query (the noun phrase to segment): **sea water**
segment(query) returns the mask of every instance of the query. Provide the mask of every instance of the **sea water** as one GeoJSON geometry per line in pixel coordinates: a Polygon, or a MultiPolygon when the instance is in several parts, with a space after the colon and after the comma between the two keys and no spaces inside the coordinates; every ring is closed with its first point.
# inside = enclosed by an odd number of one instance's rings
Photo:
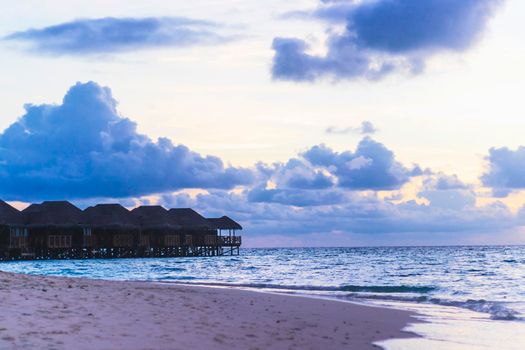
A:
{"type": "Polygon", "coordinates": [[[277,292],[292,293],[398,307],[419,312],[422,319],[430,322],[411,325],[409,329],[425,337],[420,339],[383,342],[379,345],[391,349],[525,349],[525,246],[463,246],[459,247],[394,247],[346,248],[241,249],[240,256],[181,258],[124,259],[104,260],[69,260],[4,262],[0,263],[0,270],[20,273],[116,280],[133,280],[203,284],[215,286],[231,286],[277,292]]]}

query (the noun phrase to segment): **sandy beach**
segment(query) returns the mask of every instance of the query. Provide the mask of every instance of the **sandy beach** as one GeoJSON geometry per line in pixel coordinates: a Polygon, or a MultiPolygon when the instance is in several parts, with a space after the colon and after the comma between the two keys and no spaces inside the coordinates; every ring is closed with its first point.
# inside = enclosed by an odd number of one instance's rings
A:
{"type": "Polygon", "coordinates": [[[415,335],[401,331],[412,319],[411,313],[403,311],[301,297],[263,293],[233,289],[178,285],[159,284],[144,282],[121,282],[22,275],[0,272],[0,349],[260,349],[374,349],[372,342],[389,338],[410,337],[415,335]]]}

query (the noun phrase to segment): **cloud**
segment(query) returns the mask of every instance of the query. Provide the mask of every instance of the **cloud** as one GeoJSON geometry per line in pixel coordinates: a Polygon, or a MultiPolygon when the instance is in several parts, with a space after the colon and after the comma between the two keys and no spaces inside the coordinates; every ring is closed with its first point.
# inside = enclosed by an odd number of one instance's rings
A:
{"type": "Polygon", "coordinates": [[[498,148],[491,148],[487,157],[488,167],[487,172],[480,177],[483,185],[493,188],[494,195],[497,197],[505,197],[514,190],[520,190],[525,188],[525,147],[521,146],[514,151],[506,147],[498,148]]]}
{"type": "Polygon", "coordinates": [[[108,17],[96,19],[81,19],[42,28],[23,31],[14,33],[3,39],[28,43],[33,50],[40,53],[47,53],[57,55],[86,55],[110,53],[141,49],[164,47],[185,47],[200,44],[214,44],[225,41],[226,38],[214,32],[218,25],[207,21],[176,17],[121,18],[108,17]]]}
{"type": "Polygon", "coordinates": [[[303,207],[335,205],[340,204],[348,200],[351,194],[336,190],[332,190],[328,191],[324,190],[302,190],[254,188],[248,191],[247,194],[248,201],[252,203],[277,203],[290,206],[303,207]]]}
{"type": "Polygon", "coordinates": [[[461,210],[467,207],[473,207],[476,203],[476,196],[474,192],[470,190],[424,190],[418,193],[419,196],[428,199],[432,206],[456,210],[461,210]]]}
{"type": "MultiPolygon", "coordinates": [[[[409,234],[414,244],[427,240],[440,233],[453,233],[457,243],[462,240],[457,234],[467,235],[491,232],[517,227],[521,220],[500,202],[480,207],[466,205],[459,209],[432,204],[419,204],[413,201],[396,204],[382,200],[376,196],[347,195],[344,201],[335,202],[331,205],[297,207],[293,203],[283,202],[278,196],[274,196],[274,201],[254,202],[248,193],[233,193],[225,191],[212,191],[208,194],[200,194],[193,198],[185,197],[184,204],[194,207],[209,217],[220,215],[225,211],[241,223],[244,227],[249,228],[249,237],[257,236],[278,235],[285,237],[308,237],[307,235],[320,234],[316,241],[303,241],[301,245],[322,244],[324,235],[339,234],[343,237],[355,234],[374,235],[381,244],[395,244],[397,240],[402,241],[404,236],[409,234]],[[385,241],[379,237],[395,234],[385,241]]],[[[168,205],[180,202],[179,194],[165,197],[162,203],[168,205]]],[[[324,192],[328,193],[333,190],[322,190],[317,193],[322,196],[324,192]]],[[[274,190],[271,194],[279,194],[274,190]]]]}
{"type": "Polygon", "coordinates": [[[456,189],[463,190],[470,189],[471,187],[460,180],[458,176],[454,174],[455,175],[449,175],[442,173],[438,173],[433,176],[427,177],[424,181],[424,188],[432,190],[458,190],[456,189]]]}
{"type": "MultiPolygon", "coordinates": [[[[277,205],[286,207],[301,208],[323,207],[332,208],[339,206],[345,206],[356,202],[363,206],[363,210],[367,207],[381,205],[383,201],[363,199],[362,192],[367,191],[371,192],[374,198],[376,191],[398,190],[413,178],[424,174],[418,166],[407,168],[395,159],[394,153],[388,149],[384,145],[365,136],[359,143],[354,151],[337,152],[323,144],[312,147],[294,158],[282,163],[278,162],[273,164],[257,163],[255,170],[257,179],[252,185],[244,187],[241,192],[237,191],[233,194],[227,194],[223,191],[213,191],[213,196],[197,196],[197,198],[206,198],[207,201],[228,198],[228,203],[241,200],[247,209],[252,205],[256,207],[269,205],[273,209],[277,205]]],[[[179,193],[174,196],[167,194],[162,198],[163,203],[177,204],[185,206],[192,205],[193,199],[187,194],[179,193]]],[[[241,206],[236,204],[231,206],[235,211],[240,210],[241,206]]]]}
{"type": "Polygon", "coordinates": [[[418,166],[407,168],[395,159],[395,154],[380,143],[366,136],[359,143],[355,151],[337,152],[323,144],[314,146],[284,163],[275,163],[271,165],[258,164],[259,179],[264,179],[255,185],[245,189],[244,194],[249,203],[269,203],[297,207],[332,206],[339,205],[354,201],[361,191],[386,191],[399,189],[414,177],[424,174],[418,166]]]}
{"type": "Polygon", "coordinates": [[[314,166],[322,167],[328,171],[336,177],[338,186],[344,188],[356,190],[391,190],[398,189],[412,177],[421,175],[421,170],[417,165],[411,169],[406,167],[396,160],[393,152],[388,149],[382,144],[373,140],[366,136],[358,145],[355,152],[345,151],[340,153],[336,152],[324,145],[314,146],[301,155],[314,166]]]}
{"type": "MultiPolygon", "coordinates": [[[[220,210],[227,212],[249,230],[246,242],[255,244],[280,246],[292,241],[298,246],[336,245],[356,245],[357,239],[377,245],[416,244],[482,244],[488,242],[504,243],[508,232],[514,232],[525,223],[525,207],[514,213],[502,202],[479,205],[474,187],[462,181],[458,176],[407,167],[397,161],[393,152],[377,141],[366,136],[353,151],[337,152],[324,145],[314,146],[287,162],[258,166],[273,186],[256,185],[241,191],[212,190],[193,197],[184,194],[166,195],[164,201],[192,206],[209,216],[221,215],[220,210]],[[331,186],[291,186],[288,180],[296,174],[311,179],[320,172],[332,181],[331,186]],[[405,190],[415,188],[415,198],[404,196],[405,190]],[[396,190],[389,196],[381,196],[377,191],[396,190]],[[414,176],[421,176],[422,181],[416,180],[414,176]]],[[[506,162],[525,164],[525,148],[519,148],[519,156],[506,149],[506,162]]]]}
{"type": "Polygon", "coordinates": [[[422,176],[423,172],[417,165],[409,169],[396,160],[394,153],[380,143],[366,136],[359,143],[355,151],[337,152],[323,144],[314,146],[284,163],[265,164],[259,163],[256,168],[258,181],[244,192],[248,201],[255,203],[276,203],[297,207],[326,206],[342,204],[352,200],[356,192],[363,191],[397,190],[416,176],[422,176]]]}
{"type": "Polygon", "coordinates": [[[425,0],[379,0],[358,2],[350,1],[323,1],[317,10],[304,15],[322,20],[333,26],[344,26],[343,31],[333,31],[327,40],[327,53],[323,56],[314,55],[309,53],[310,46],[303,39],[278,37],[274,39],[272,47],[275,52],[272,70],[273,79],[300,81],[312,81],[325,76],[337,79],[350,79],[363,78],[376,81],[394,72],[401,72],[416,74],[423,71],[427,59],[435,54],[443,52],[459,52],[469,49],[481,36],[487,23],[502,0],[425,0]]]}
{"type": "Polygon", "coordinates": [[[359,127],[354,127],[338,128],[334,126],[330,126],[325,130],[327,134],[340,135],[345,135],[353,133],[363,135],[371,135],[376,134],[377,130],[371,121],[363,121],[359,127]]]}
{"type": "MultiPolygon", "coordinates": [[[[401,163],[389,148],[366,135],[355,148],[337,151],[323,144],[314,146],[284,162],[270,164],[258,163],[251,169],[228,167],[217,157],[199,155],[182,145],[175,145],[165,137],[154,140],[137,132],[135,123],[119,114],[110,90],[90,81],[84,84],[78,83],[69,90],[59,105],[27,105],[25,114],[0,134],[0,198],[11,200],[73,199],[84,206],[94,201],[118,201],[131,206],[151,200],[168,206],[193,207],[208,216],[229,215],[243,224],[252,237],[263,237],[268,234],[294,238],[308,246],[308,237],[317,237],[316,245],[325,244],[324,235],[331,237],[345,237],[347,243],[354,234],[389,238],[375,240],[395,245],[398,236],[406,245],[409,236],[417,244],[440,234],[468,236],[480,233],[487,234],[513,230],[525,223],[525,208],[514,214],[501,202],[479,206],[472,186],[463,182],[458,176],[421,170],[418,166],[408,166],[401,163]],[[417,186],[414,198],[405,196],[405,189],[417,186]]],[[[514,150],[506,148],[491,149],[488,157],[489,167],[482,179],[485,185],[504,190],[523,188],[525,175],[525,146],[514,150]]]]}
{"type": "Polygon", "coordinates": [[[0,134],[0,197],[9,200],[26,200],[64,198],[112,197],[118,198],[170,191],[183,188],[217,188],[228,189],[254,181],[253,170],[225,166],[219,157],[202,156],[183,145],[174,145],[169,139],[161,138],[155,141],[137,132],[135,123],[119,115],[116,102],[108,88],[90,82],[85,84],[78,83],[69,90],[60,105],[27,105],[25,114],[0,134]]]}
{"type": "Polygon", "coordinates": [[[422,187],[418,193],[419,197],[427,199],[431,206],[440,208],[460,211],[469,208],[474,208],[476,204],[476,195],[470,186],[461,181],[457,175],[449,175],[442,173],[437,173],[426,177],[423,182],[422,187]]]}
{"type": "Polygon", "coordinates": [[[275,164],[271,174],[271,178],[279,188],[296,189],[322,189],[332,187],[334,184],[334,180],[330,174],[314,167],[303,159],[292,158],[286,164],[275,164]]]}

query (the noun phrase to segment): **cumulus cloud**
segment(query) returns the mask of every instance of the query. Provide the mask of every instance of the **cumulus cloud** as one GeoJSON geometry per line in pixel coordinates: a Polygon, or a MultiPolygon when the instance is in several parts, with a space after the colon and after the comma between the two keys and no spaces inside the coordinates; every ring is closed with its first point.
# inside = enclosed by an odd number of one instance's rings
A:
{"type": "Polygon", "coordinates": [[[0,134],[0,196],[8,200],[26,200],[61,198],[125,197],[164,192],[184,188],[218,188],[227,189],[251,183],[255,178],[252,170],[225,166],[219,157],[202,156],[183,145],[174,145],[169,139],[161,138],[155,141],[137,132],[135,123],[117,113],[117,103],[108,89],[91,82],[85,84],[78,83],[69,90],[60,105],[27,105],[25,114],[0,134]]]}
{"type": "Polygon", "coordinates": [[[259,163],[256,168],[257,177],[258,181],[244,192],[248,201],[254,203],[276,203],[292,206],[301,207],[337,205],[351,201],[357,192],[364,191],[397,190],[413,178],[425,174],[417,165],[409,168],[397,161],[393,152],[380,143],[366,136],[359,143],[354,151],[337,152],[323,144],[314,146],[302,153],[296,158],[292,158],[283,163],[265,164],[259,163]]]}
{"type": "Polygon", "coordinates": [[[226,38],[216,33],[218,25],[207,21],[178,17],[121,18],[113,18],[109,17],[96,19],[81,19],[42,28],[23,31],[14,33],[3,39],[28,43],[35,51],[53,54],[86,55],[117,52],[131,50],[161,47],[184,47],[199,44],[213,44],[225,41],[226,38]]]}
{"type": "Polygon", "coordinates": [[[356,190],[391,190],[398,189],[412,177],[421,175],[422,171],[417,165],[409,169],[395,159],[394,153],[382,144],[366,136],[358,145],[355,152],[348,151],[340,152],[336,152],[324,145],[315,146],[303,153],[303,157],[307,160],[314,166],[318,166],[324,168],[336,177],[338,186],[344,188],[356,190]]]}
{"type": "Polygon", "coordinates": [[[338,128],[334,126],[330,126],[325,130],[327,134],[341,135],[345,135],[355,133],[353,134],[367,135],[371,135],[376,134],[377,130],[371,121],[363,121],[359,127],[354,127],[338,128]]]}
{"type": "Polygon", "coordinates": [[[271,174],[271,177],[279,188],[298,189],[320,189],[332,187],[334,183],[334,179],[329,174],[317,169],[303,159],[292,158],[286,164],[275,164],[271,174]]]}
{"type": "Polygon", "coordinates": [[[398,190],[412,178],[425,174],[417,165],[409,169],[396,160],[394,153],[380,143],[366,137],[359,142],[355,151],[336,152],[325,145],[314,146],[284,163],[265,164],[259,163],[256,168],[258,181],[252,186],[245,189],[244,194],[250,203],[274,203],[297,207],[330,206],[351,202],[358,192],[367,191],[398,190]]]}
{"type": "Polygon", "coordinates": [[[275,79],[302,81],[312,81],[324,76],[328,76],[338,79],[364,78],[375,81],[393,72],[404,72],[416,74],[424,70],[425,62],[432,55],[442,52],[461,52],[471,47],[481,36],[487,23],[502,0],[384,0],[355,2],[350,1],[322,1],[322,5],[307,16],[323,20],[334,26],[344,26],[343,31],[334,31],[327,40],[327,53],[323,56],[309,54],[309,44],[302,39],[278,37],[274,39],[272,46],[275,52],[272,70],[272,74],[275,79]]]}
{"type": "Polygon", "coordinates": [[[492,187],[495,197],[505,197],[514,190],[520,190],[525,188],[525,147],[521,146],[514,150],[512,150],[506,147],[498,148],[491,148],[486,159],[488,163],[488,168],[486,173],[482,175],[481,179],[483,184],[488,187],[492,187]]]}

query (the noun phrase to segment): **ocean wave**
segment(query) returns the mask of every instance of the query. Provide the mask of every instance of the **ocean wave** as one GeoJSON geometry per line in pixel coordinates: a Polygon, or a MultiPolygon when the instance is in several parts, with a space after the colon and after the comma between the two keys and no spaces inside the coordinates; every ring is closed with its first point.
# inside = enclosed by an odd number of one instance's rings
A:
{"type": "Polygon", "coordinates": [[[398,277],[404,278],[407,277],[414,277],[419,276],[422,274],[420,273],[411,273],[407,274],[396,274],[393,276],[398,277]]]}
{"type": "Polygon", "coordinates": [[[197,278],[193,276],[163,276],[161,277],[156,278],[156,281],[169,282],[186,283],[184,282],[180,282],[178,281],[194,280],[197,278]]]}
{"type": "Polygon", "coordinates": [[[437,287],[429,286],[410,286],[406,285],[392,286],[368,286],[354,285],[332,286],[302,285],[281,285],[261,283],[220,283],[204,282],[202,283],[198,282],[198,284],[209,286],[230,287],[235,287],[261,289],[290,290],[288,291],[300,291],[341,292],[381,293],[428,293],[435,290],[437,287]]]}
{"type": "Polygon", "coordinates": [[[172,267],[167,267],[163,269],[163,272],[180,272],[188,270],[186,268],[172,267]]]}
{"type": "Polygon", "coordinates": [[[436,287],[430,286],[409,286],[405,285],[395,286],[354,286],[350,285],[341,287],[341,291],[358,292],[381,293],[428,293],[432,291],[436,290],[436,287]]]}
{"type": "Polygon", "coordinates": [[[488,301],[483,299],[477,300],[469,299],[465,301],[461,301],[447,300],[439,298],[433,298],[426,296],[414,296],[367,294],[353,293],[345,296],[350,299],[362,299],[384,301],[388,301],[408,303],[425,303],[443,306],[457,307],[477,312],[488,314],[492,320],[504,320],[508,321],[517,320],[523,320],[523,318],[519,316],[519,313],[507,307],[504,303],[500,302],[488,301]]]}
{"type": "Polygon", "coordinates": [[[326,297],[332,296],[338,298],[367,300],[378,300],[411,303],[428,303],[437,305],[457,307],[467,309],[478,312],[489,314],[491,319],[496,320],[521,320],[517,312],[505,306],[504,303],[499,302],[487,301],[482,299],[478,300],[469,299],[465,301],[457,301],[431,297],[430,295],[425,295],[437,289],[435,286],[409,286],[405,285],[393,286],[366,286],[354,285],[332,286],[298,285],[281,285],[261,283],[226,283],[194,282],[180,282],[180,280],[172,282],[180,283],[222,287],[231,287],[261,289],[283,291],[304,292],[305,295],[309,292],[327,292],[326,297]],[[349,292],[343,296],[331,294],[330,292],[349,292]]]}
{"type": "Polygon", "coordinates": [[[432,303],[445,306],[451,306],[463,308],[478,312],[485,313],[489,314],[491,319],[496,320],[522,320],[522,319],[517,312],[505,306],[504,303],[499,302],[487,301],[483,299],[478,300],[474,300],[470,299],[465,301],[455,301],[443,300],[435,298],[428,300],[432,303]]]}

